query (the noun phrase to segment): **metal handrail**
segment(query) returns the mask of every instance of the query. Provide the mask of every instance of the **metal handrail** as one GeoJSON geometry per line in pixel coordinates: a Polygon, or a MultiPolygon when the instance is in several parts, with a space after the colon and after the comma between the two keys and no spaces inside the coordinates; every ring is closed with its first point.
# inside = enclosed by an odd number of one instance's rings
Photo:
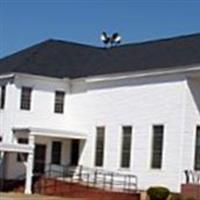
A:
{"type": "Polygon", "coordinates": [[[200,171],[190,170],[186,170],[184,171],[186,180],[186,184],[200,184],[200,171]]]}
{"type": "Polygon", "coordinates": [[[59,165],[59,170],[54,167],[54,164],[50,163],[46,166],[45,177],[51,178],[55,178],[56,177],[66,181],[75,182],[75,181],[90,186],[106,189],[112,190],[116,188],[119,190],[121,189],[124,191],[129,191],[129,192],[133,191],[137,191],[137,176],[136,176],[132,174],[124,174],[122,173],[109,171],[101,169],[91,168],[80,165],[81,166],[74,167],[67,165],[59,165]]]}

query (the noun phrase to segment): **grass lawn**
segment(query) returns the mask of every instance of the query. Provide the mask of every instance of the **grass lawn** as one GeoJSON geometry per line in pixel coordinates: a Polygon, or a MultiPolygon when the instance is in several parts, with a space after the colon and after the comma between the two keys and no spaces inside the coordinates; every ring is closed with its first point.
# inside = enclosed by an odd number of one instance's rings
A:
{"type": "Polygon", "coordinates": [[[22,200],[20,199],[25,200],[87,200],[82,198],[81,199],[73,198],[60,197],[46,196],[39,195],[35,194],[31,195],[27,195],[19,193],[14,193],[10,192],[12,193],[0,193],[0,200],[22,200]]]}

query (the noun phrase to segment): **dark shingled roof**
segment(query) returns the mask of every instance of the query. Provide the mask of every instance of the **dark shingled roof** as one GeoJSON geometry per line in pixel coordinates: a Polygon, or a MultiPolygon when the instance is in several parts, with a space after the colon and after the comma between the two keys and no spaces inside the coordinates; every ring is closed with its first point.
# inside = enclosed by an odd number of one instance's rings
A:
{"type": "Polygon", "coordinates": [[[0,59],[0,74],[15,72],[33,74],[60,78],[65,77],[74,78],[114,73],[130,72],[134,72],[142,70],[149,70],[182,67],[190,65],[200,64],[200,33],[190,35],[171,38],[167,39],[131,44],[127,44],[107,49],[74,43],[51,39],[38,44],[26,49],[4,58],[0,59]]]}

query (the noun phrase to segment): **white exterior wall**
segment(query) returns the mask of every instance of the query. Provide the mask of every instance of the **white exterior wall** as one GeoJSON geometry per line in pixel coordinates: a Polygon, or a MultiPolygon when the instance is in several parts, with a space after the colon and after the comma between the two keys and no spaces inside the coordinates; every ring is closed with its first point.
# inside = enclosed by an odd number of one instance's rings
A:
{"type": "MultiPolygon", "coordinates": [[[[173,191],[179,191],[183,176],[183,171],[191,162],[190,153],[187,160],[184,155],[191,147],[191,143],[183,149],[187,142],[186,133],[191,133],[189,125],[186,125],[186,113],[190,110],[192,111],[190,121],[193,121],[193,111],[197,114],[195,120],[199,121],[199,112],[196,111],[195,102],[192,103],[190,92],[186,79],[183,75],[171,75],[169,76],[154,76],[143,78],[134,78],[111,81],[97,82],[80,80],[69,83],[63,80],[49,81],[45,78],[16,78],[15,83],[8,85],[10,92],[6,99],[6,107],[8,114],[2,117],[6,120],[6,116],[10,117],[9,123],[4,123],[3,127],[4,141],[12,141],[12,133],[11,128],[16,127],[31,127],[64,130],[70,130],[75,132],[86,133],[88,137],[81,153],[80,164],[94,168],[96,132],[96,126],[106,126],[104,169],[132,173],[138,176],[139,184],[139,189],[145,189],[153,185],[164,185],[168,187],[173,191]],[[163,124],[165,128],[163,154],[163,165],[161,170],[154,170],[150,168],[152,143],[152,125],[163,124]],[[130,170],[120,169],[121,147],[121,129],[123,125],[131,125],[133,128],[131,158],[131,165],[130,170]],[[22,86],[28,86],[33,87],[31,111],[26,111],[20,110],[20,95],[22,86]],[[54,114],[54,94],[55,90],[62,90],[66,91],[64,114],[54,114]],[[189,102],[186,109],[185,103],[189,102]]],[[[13,171],[14,159],[11,159],[8,170],[13,171]]],[[[47,157],[50,157],[50,150],[48,150],[47,157]]],[[[16,174],[10,174],[11,178],[16,174]]],[[[16,170],[21,167],[15,167],[16,170]]]]}
{"type": "Polygon", "coordinates": [[[15,108],[15,104],[14,99],[16,99],[16,94],[15,85],[11,82],[13,81],[8,81],[6,84],[6,99],[4,109],[0,109],[0,135],[2,138],[3,142],[12,142],[12,128],[14,123],[14,119],[15,113],[14,114],[15,108]]]}
{"type": "Polygon", "coordinates": [[[172,77],[157,77],[119,81],[107,83],[103,82],[98,84],[90,83],[85,86],[81,83],[76,83],[73,89],[73,93],[70,97],[68,119],[70,128],[76,128],[76,131],[86,130],[89,134],[88,141],[81,161],[83,165],[94,167],[95,147],[95,126],[106,126],[104,169],[113,170],[126,171],[137,175],[139,179],[139,189],[145,189],[152,185],[166,185],[174,191],[179,191],[181,180],[180,170],[181,160],[181,136],[183,129],[184,94],[186,82],[183,77],[172,77]],[[163,155],[163,166],[161,170],[154,170],[150,169],[152,141],[152,126],[157,124],[163,124],[165,127],[163,155]],[[124,124],[133,126],[132,146],[131,165],[130,170],[120,169],[121,145],[121,128],[124,124]]]}
{"type": "MultiPolygon", "coordinates": [[[[25,128],[32,127],[43,128],[61,130],[65,130],[66,126],[66,115],[62,114],[58,114],[54,113],[54,105],[55,91],[57,90],[66,91],[65,101],[65,105],[68,101],[69,86],[66,81],[56,79],[51,80],[39,77],[37,79],[33,79],[29,77],[20,77],[16,76],[14,83],[11,81],[6,83],[6,101],[4,109],[0,110],[0,135],[2,134],[4,142],[9,143],[16,142],[16,139],[13,135],[12,128],[17,127],[25,128]],[[32,94],[31,107],[31,111],[22,110],[20,109],[21,89],[24,86],[33,88],[32,94]]],[[[10,153],[6,162],[8,166],[6,170],[6,178],[11,179],[15,178],[24,173],[25,167],[24,163],[17,162],[17,153],[10,153]]],[[[51,151],[51,142],[54,140],[61,140],[58,138],[46,138],[36,137],[36,143],[41,144],[46,144],[47,148],[46,163],[50,163],[51,151]]],[[[62,146],[63,148],[63,153],[62,164],[69,164],[69,158],[70,140],[65,139],[62,146]]],[[[65,107],[65,114],[67,112],[65,107]]]]}
{"type": "MultiPolygon", "coordinates": [[[[186,86],[185,95],[185,121],[184,126],[185,124],[184,131],[184,136],[183,140],[184,142],[183,146],[182,165],[182,171],[189,169],[193,170],[194,168],[195,152],[196,134],[196,130],[197,126],[200,126],[200,78],[190,77],[192,78],[188,78],[188,81],[186,86]]],[[[185,178],[183,175],[183,180],[185,180],[185,178]]]]}
{"type": "Polygon", "coordinates": [[[28,78],[19,79],[17,78],[15,82],[16,84],[16,90],[15,113],[15,127],[33,127],[51,129],[62,130],[66,130],[66,114],[68,109],[67,105],[69,97],[69,87],[67,82],[60,80],[53,81],[46,79],[36,79],[36,80],[28,78]],[[33,88],[32,93],[31,110],[29,111],[20,109],[20,105],[21,89],[24,86],[33,88]],[[54,113],[54,109],[55,91],[57,90],[66,91],[65,100],[65,106],[64,110],[65,114],[54,113]]]}

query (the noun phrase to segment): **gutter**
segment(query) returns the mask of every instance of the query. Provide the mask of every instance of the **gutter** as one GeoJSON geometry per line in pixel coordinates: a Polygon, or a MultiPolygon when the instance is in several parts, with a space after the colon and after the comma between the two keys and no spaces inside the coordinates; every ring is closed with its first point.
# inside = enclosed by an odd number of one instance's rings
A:
{"type": "MultiPolygon", "coordinates": [[[[87,83],[106,81],[113,80],[117,80],[129,78],[136,78],[152,76],[167,75],[179,73],[190,73],[199,72],[200,74],[200,65],[196,66],[188,66],[184,68],[169,69],[169,68],[164,69],[160,70],[161,69],[153,70],[146,70],[138,72],[120,73],[111,74],[87,77],[83,78],[82,79],[85,79],[87,83]]],[[[81,80],[79,79],[75,79],[76,81],[81,80]]]]}
{"type": "Polygon", "coordinates": [[[15,76],[15,74],[13,73],[11,74],[6,74],[0,75],[0,79],[5,79],[14,78],[15,76]]]}
{"type": "Polygon", "coordinates": [[[162,69],[160,68],[152,70],[144,70],[132,72],[124,72],[105,74],[76,78],[71,78],[65,77],[61,78],[51,77],[41,75],[37,75],[22,73],[16,73],[4,74],[0,75],[0,79],[13,78],[16,76],[26,77],[31,78],[38,77],[43,80],[48,80],[57,81],[62,83],[64,80],[64,82],[69,84],[83,81],[87,83],[98,82],[113,80],[119,80],[129,78],[138,78],[152,76],[168,75],[176,73],[191,73],[200,72],[200,64],[196,65],[190,65],[182,67],[177,67],[173,69],[169,68],[162,69]]]}

